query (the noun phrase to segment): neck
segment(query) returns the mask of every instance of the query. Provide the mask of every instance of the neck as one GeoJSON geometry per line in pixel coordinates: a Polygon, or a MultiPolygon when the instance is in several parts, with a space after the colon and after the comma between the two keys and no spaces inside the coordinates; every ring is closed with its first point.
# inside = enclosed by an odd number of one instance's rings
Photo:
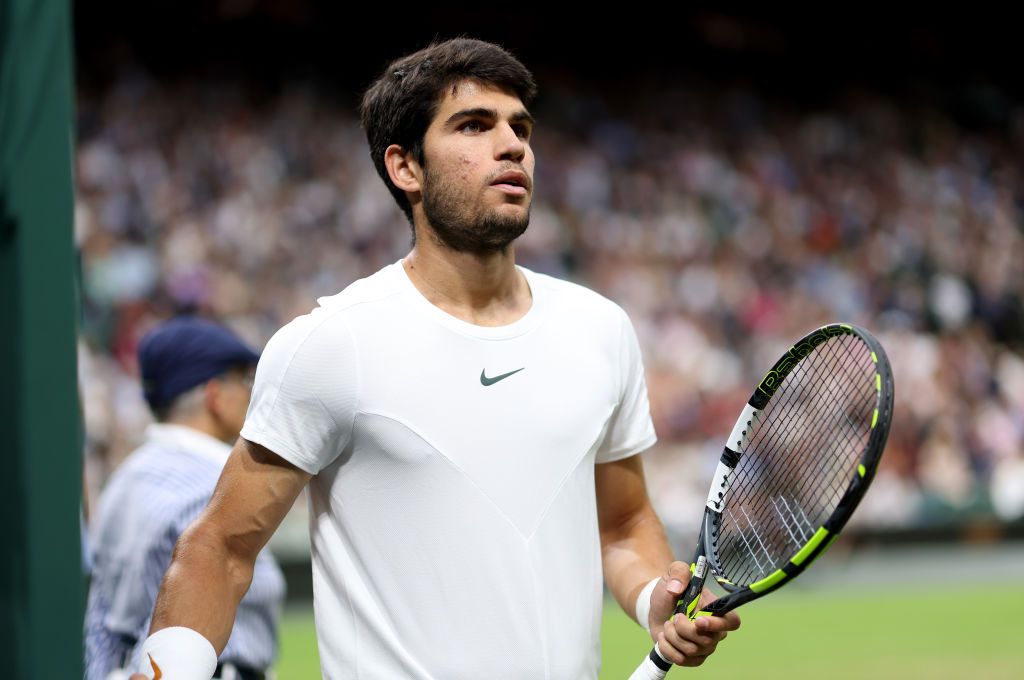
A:
{"type": "Polygon", "coordinates": [[[168,420],[166,424],[180,425],[185,426],[203,433],[228,444],[234,443],[229,434],[207,411],[203,411],[186,416],[168,420]]]}
{"type": "Polygon", "coordinates": [[[457,318],[481,326],[500,326],[514,322],[528,311],[532,302],[531,292],[525,279],[515,266],[514,246],[510,245],[505,251],[481,254],[453,251],[433,241],[430,236],[420,233],[414,248],[403,260],[403,265],[413,284],[431,303],[457,318]]]}

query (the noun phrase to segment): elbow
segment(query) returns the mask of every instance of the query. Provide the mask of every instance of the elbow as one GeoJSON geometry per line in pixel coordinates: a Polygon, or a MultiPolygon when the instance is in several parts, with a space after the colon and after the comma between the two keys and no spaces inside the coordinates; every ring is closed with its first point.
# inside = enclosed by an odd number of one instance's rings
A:
{"type": "Polygon", "coordinates": [[[599,532],[602,545],[616,544],[623,541],[628,541],[639,533],[649,531],[652,527],[663,532],[663,528],[660,520],[652,507],[648,502],[611,517],[601,518],[599,525],[599,532]]]}

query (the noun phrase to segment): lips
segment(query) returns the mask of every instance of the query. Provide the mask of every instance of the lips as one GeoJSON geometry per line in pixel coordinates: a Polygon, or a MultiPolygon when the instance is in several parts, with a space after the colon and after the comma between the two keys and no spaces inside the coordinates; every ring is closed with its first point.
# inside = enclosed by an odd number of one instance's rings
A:
{"type": "MultiPolygon", "coordinates": [[[[500,174],[492,183],[492,186],[508,190],[516,189],[524,193],[529,189],[529,179],[524,173],[517,171],[511,171],[500,174]]],[[[513,193],[521,193],[519,191],[513,193]]]]}
{"type": "Polygon", "coordinates": [[[498,176],[490,185],[508,196],[517,197],[524,197],[528,195],[530,183],[529,178],[523,173],[519,171],[508,171],[498,176]]]}

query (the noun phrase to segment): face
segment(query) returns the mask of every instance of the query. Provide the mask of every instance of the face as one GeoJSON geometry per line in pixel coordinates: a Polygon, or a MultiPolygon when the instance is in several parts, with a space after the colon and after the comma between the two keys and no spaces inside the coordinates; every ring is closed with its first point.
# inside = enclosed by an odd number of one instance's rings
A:
{"type": "Polygon", "coordinates": [[[502,251],[526,230],[529,220],[535,162],[530,142],[534,121],[517,96],[509,92],[472,81],[462,81],[447,92],[424,138],[424,161],[421,189],[424,213],[430,225],[446,245],[456,251],[483,253],[502,251]]]}
{"type": "Polygon", "coordinates": [[[218,379],[219,385],[217,404],[217,415],[225,434],[224,439],[230,441],[237,438],[244,423],[250,399],[256,367],[231,369],[218,379]]]}

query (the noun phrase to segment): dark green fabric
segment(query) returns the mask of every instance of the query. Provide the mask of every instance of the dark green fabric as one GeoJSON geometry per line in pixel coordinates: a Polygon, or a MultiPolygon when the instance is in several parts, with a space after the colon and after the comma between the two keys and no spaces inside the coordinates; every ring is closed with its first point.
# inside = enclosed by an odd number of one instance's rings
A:
{"type": "Polygon", "coordinates": [[[84,598],[79,517],[82,482],[81,431],[76,372],[72,167],[72,86],[70,4],[65,0],[0,0],[0,433],[4,464],[0,479],[0,516],[4,518],[0,564],[0,638],[5,678],[82,678],[82,618],[84,598]]]}

